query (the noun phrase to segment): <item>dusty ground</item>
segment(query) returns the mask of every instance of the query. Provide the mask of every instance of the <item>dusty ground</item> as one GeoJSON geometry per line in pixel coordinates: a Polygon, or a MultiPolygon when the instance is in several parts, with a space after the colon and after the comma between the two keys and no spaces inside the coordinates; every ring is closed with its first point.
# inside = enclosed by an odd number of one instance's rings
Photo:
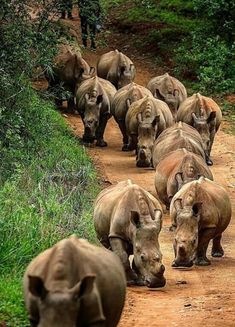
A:
{"type": "MultiPolygon", "coordinates": [[[[235,326],[235,226],[234,217],[223,237],[223,244],[226,255],[221,259],[212,258],[210,267],[195,267],[190,270],[176,270],[170,267],[173,259],[172,234],[167,230],[170,224],[169,216],[165,215],[163,228],[160,239],[164,262],[166,269],[167,286],[162,289],[156,290],[150,290],[144,287],[132,287],[128,288],[126,304],[119,327],[166,326],[235,326]]],[[[88,151],[105,180],[114,183],[129,178],[149,191],[154,192],[154,170],[135,168],[135,153],[125,153],[121,151],[121,133],[112,118],[108,123],[104,138],[108,143],[108,147],[103,149],[91,147],[88,151]]],[[[214,175],[214,179],[225,187],[229,193],[233,204],[233,209],[235,213],[235,138],[223,132],[223,127],[216,137],[212,154],[214,165],[212,169],[214,175]]],[[[128,53],[137,65],[137,75],[136,82],[143,85],[160,70],[151,64],[151,59],[145,60],[145,56],[133,55],[133,51],[128,53]]],[[[83,132],[83,128],[80,118],[75,115],[68,115],[67,120],[73,129],[76,135],[81,136],[83,132]]],[[[84,56],[91,66],[95,64],[99,55],[107,51],[107,47],[95,52],[85,51],[84,56]]],[[[119,43],[119,49],[123,46],[119,43]]],[[[113,39],[116,47],[114,34],[113,39]]]]}

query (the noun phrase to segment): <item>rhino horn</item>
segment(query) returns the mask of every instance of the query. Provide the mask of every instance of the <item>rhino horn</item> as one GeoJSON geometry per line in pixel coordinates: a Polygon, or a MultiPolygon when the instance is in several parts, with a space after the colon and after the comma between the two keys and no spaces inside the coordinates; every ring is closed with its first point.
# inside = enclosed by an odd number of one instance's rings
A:
{"type": "Polygon", "coordinates": [[[183,209],[182,200],[183,199],[179,198],[174,201],[174,206],[177,212],[178,211],[179,211],[183,209]]]}
{"type": "Polygon", "coordinates": [[[90,67],[90,72],[89,73],[90,75],[94,75],[95,73],[95,67],[90,67]]]}
{"type": "Polygon", "coordinates": [[[207,119],[207,123],[209,124],[211,122],[216,119],[216,112],[214,111],[212,111],[207,119]]]}
{"type": "Polygon", "coordinates": [[[41,278],[37,276],[32,276],[30,275],[28,276],[29,280],[29,290],[34,296],[38,297],[43,300],[46,296],[48,292],[44,284],[44,282],[41,278]]]}

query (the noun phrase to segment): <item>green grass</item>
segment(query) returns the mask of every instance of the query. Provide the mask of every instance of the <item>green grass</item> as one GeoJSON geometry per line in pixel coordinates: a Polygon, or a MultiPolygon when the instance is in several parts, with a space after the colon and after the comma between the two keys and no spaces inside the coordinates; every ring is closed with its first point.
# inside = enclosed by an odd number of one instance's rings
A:
{"type": "Polygon", "coordinates": [[[10,148],[5,147],[3,152],[4,162],[0,167],[0,171],[5,177],[2,181],[0,192],[0,322],[5,320],[8,326],[27,326],[26,314],[24,309],[21,283],[24,270],[33,257],[62,239],[74,233],[95,243],[95,235],[92,217],[92,203],[99,190],[94,168],[90,159],[83,148],[72,134],[59,113],[54,110],[53,105],[39,98],[32,90],[26,89],[26,95],[29,96],[27,112],[21,112],[27,128],[27,137],[22,142],[22,146],[14,157],[14,151],[17,147],[13,144],[9,143],[10,148]]]}

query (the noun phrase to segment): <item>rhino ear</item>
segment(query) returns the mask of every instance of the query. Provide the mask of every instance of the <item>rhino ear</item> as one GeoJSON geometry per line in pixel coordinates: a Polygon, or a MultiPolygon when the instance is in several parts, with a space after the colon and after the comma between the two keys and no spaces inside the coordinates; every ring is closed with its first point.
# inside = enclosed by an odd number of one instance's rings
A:
{"type": "Polygon", "coordinates": [[[174,96],[179,96],[179,90],[178,89],[174,89],[174,93],[173,91],[174,96]]]}
{"type": "Polygon", "coordinates": [[[134,72],[135,68],[134,64],[130,64],[130,71],[133,72],[134,72]]]}
{"type": "Polygon", "coordinates": [[[93,289],[94,284],[96,276],[97,275],[87,275],[71,289],[70,290],[69,292],[72,293],[73,299],[76,301],[81,297],[84,295],[88,295],[93,289]]]}
{"type": "Polygon", "coordinates": [[[165,99],[163,95],[161,94],[159,89],[155,89],[155,90],[154,94],[153,94],[155,98],[159,99],[164,101],[165,99]]]}
{"type": "Polygon", "coordinates": [[[214,111],[212,111],[207,119],[207,123],[209,124],[210,123],[214,120],[216,119],[216,112],[214,111]]]}
{"type": "Polygon", "coordinates": [[[194,123],[195,121],[195,124],[198,120],[198,119],[195,113],[192,113],[192,118],[194,123]]]}
{"type": "Polygon", "coordinates": [[[131,211],[131,222],[137,227],[135,228],[140,228],[141,226],[140,220],[140,216],[138,212],[136,211],[131,211]]]}
{"type": "Polygon", "coordinates": [[[199,202],[195,203],[192,207],[193,214],[195,217],[199,217],[198,216],[200,213],[202,206],[202,202],[199,202]]]}
{"type": "Polygon", "coordinates": [[[182,200],[183,199],[179,198],[174,201],[174,206],[176,210],[176,212],[177,212],[183,209],[182,200]]]}
{"type": "Polygon", "coordinates": [[[97,98],[96,104],[98,105],[102,103],[103,99],[103,95],[101,94],[102,95],[98,95],[97,98]]]}
{"type": "Polygon", "coordinates": [[[94,75],[95,73],[95,67],[90,67],[89,75],[90,73],[90,75],[94,75]]]}
{"type": "Polygon", "coordinates": [[[35,296],[41,298],[39,299],[44,299],[46,296],[48,292],[49,291],[45,288],[43,280],[40,277],[36,276],[32,276],[30,275],[28,276],[29,280],[29,291],[35,296]]]}
{"type": "Polygon", "coordinates": [[[160,120],[160,115],[159,115],[155,116],[155,117],[152,122],[152,127],[154,128],[156,125],[160,120]]]}
{"type": "Polygon", "coordinates": [[[159,231],[160,232],[162,225],[162,211],[159,209],[155,209],[154,212],[154,220],[156,221],[159,231]]]}
{"type": "Polygon", "coordinates": [[[127,109],[128,107],[128,110],[131,105],[131,100],[128,98],[126,101],[127,109]]]}
{"type": "Polygon", "coordinates": [[[141,113],[138,113],[136,116],[137,122],[140,123],[142,122],[142,117],[141,113]]]}

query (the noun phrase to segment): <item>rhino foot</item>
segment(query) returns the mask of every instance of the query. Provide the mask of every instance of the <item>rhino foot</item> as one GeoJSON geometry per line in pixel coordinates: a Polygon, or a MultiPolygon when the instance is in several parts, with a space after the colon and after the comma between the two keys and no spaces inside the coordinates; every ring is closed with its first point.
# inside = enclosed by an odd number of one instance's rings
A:
{"type": "Polygon", "coordinates": [[[103,147],[107,147],[108,143],[107,145],[107,141],[106,143],[102,138],[101,140],[97,140],[96,145],[96,146],[103,147]]]}
{"type": "Polygon", "coordinates": [[[212,252],[211,253],[212,257],[222,257],[224,254],[223,248],[221,247],[218,249],[213,249],[212,247],[212,252]]]}
{"type": "Polygon", "coordinates": [[[210,260],[206,257],[197,257],[195,261],[195,265],[200,266],[207,266],[211,264],[210,260]]]}

